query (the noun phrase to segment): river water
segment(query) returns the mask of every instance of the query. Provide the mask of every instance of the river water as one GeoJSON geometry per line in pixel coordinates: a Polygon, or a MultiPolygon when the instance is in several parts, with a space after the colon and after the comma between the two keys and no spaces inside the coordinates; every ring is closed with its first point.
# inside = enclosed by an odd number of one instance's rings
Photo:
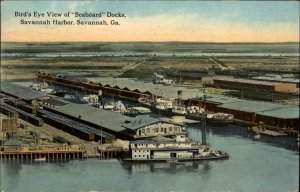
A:
{"type": "MultiPolygon", "coordinates": [[[[185,192],[226,192],[289,192],[296,191],[299,187],[299,155],[297,143],[295,138],[284,138],[276,140],[268,137],[262,137],[258,140],[254,139],[253,134],[247,132],[245,128],[234,126],[228,126],[226,127],[208,127],[207,139],[214,149],[221,149],[226,151],[230,154],[230,158],[226,160],[194,162],[185,163],[184,165],[177,165],[165,163],[134,164],[121,162],[115,159],[109,160],[90,159],[84,160],[73,160],[66,162],[61,162],[55,161],[46,163],[25,161],[1,161],[1,191],[10,192],[88,192],[112,191],[115,192],[119,191],[136,192],[166,191],[185,192]]],[[[198,128],[188,128],[190,137],[194,139],[201,140],[201,133],[198,128]]]]}

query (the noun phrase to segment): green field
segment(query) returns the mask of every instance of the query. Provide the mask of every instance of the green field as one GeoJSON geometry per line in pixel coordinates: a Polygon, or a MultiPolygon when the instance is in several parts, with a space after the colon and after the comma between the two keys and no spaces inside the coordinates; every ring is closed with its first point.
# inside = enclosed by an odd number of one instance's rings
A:
{"type": "Polygon", "coordinates": [[[158,43],[150,43],[144,42],[132,43],[128,43],[1,43],[1,52],[5,54],[1,57],[1,68],[2,72],[1,79],[32,79],[37,72],[44,72],[48,73],[55,72],[85,72],[101,75],[120,77],[136,77],[142,79],[149,79],[154,72],[168,73],[181,70],[198,71],[207,71],[212,68],[219,69],[219,65],[214,62],[216,62],[233,69],[237,71],[254,69],[268,71],[284,71],[299,72],[299,56],[281,56],[280,54],[276,56],[230,56],[230,53],[299,53],[299,43],[182,43],[178,42],[158,43]],[[215,56],[213,57],[200,55],[196,56],[187,55],[181,56],[170,54],[167,56],[156,55],[155,53],[180,53],[178,52],[191,53],[229,53],[229,56],[215,56]],[[91,52],[106,52],[110,53],[123,52],[132,52],[132,55],[122,56],[113,56],[110,54],[99,56],[84,57],[79,54],[91,52]],[[51,57],[47,55],[43,57],[36,57],[35,53],[67,53],[76,53],[73,57],[63,56],[51,57]],[[19,53],[23,54],[19,56],[4,56],[7,54],[15,54],[19,53]],[[134,55],[134,53],[141,53],[141,52],[150,54],[134,55]]]}
{"type": "Polygon", "coordinates": [[[145,52],[187,52],[220,53],[263,53],[267,52],[272,53],[299,53],[299,42],[273,43],[208,43],[202,42],[198,43],[182,42],[165,42],[161,43],[155,42],[122,42],[118,43],[104,42],[99,43],[95,42],[85,42],[81,43],[1,43],[1,53],[44,53],[53,52],[57,53],[62,52],[99,52],[122,51],[145,52]]]}

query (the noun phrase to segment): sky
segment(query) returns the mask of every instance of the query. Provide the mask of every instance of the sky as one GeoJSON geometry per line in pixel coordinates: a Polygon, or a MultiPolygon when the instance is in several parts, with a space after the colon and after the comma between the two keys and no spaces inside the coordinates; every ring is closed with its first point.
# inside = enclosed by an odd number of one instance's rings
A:
{"type": "Polygon", "coordinates": [[[204,42],[299,42],[299,1],[188,1],[102,1],[96,0],[92,1],[78,0],[55,1],[51,0],[35,1],[16,1],[9,0],[1,2],[1,42],[75,42],[104,41],[108,42],[131,41],[152,41],[156,42],[173,41],[204,42]],[[64,14],[68,12],[89,13],[111,12],[116,13],[120,12],[125,14],[126,18],[113,18],[109,17],[91,18],[75,18],[74,16],[57,18],[50,17],[38,18],[32,16],[35,11],[40,13],[55,12],[64,14]],[[88,21],[93,21],[106,20],[109,25],[77,25],[77,20],[88,21]],[[27,21],[44,21],[49,20],[51,25],[35,25],[29,24],[25,25],[20,23],[21,18],[27,21]],[[53,19],[73,21],[74,25],[52,25],[53,19]],[[16,12],[23,13],[28,12],[32,14],[31,17],[24,17],[16,16],[16,12]],[[120,25],[110,25],[111,20],[117,20],[120,25]]]}

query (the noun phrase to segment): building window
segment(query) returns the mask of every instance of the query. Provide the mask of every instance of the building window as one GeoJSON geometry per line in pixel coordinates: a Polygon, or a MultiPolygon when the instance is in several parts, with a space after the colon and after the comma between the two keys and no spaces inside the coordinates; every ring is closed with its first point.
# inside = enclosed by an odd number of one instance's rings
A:
{"type": "Polygon", "coordinates": [[[161,126],[160,132],[163,132],[163,128],[161,126]]]}
{"type": "Polygon", "coordinates": [[[148,132],[146,133],[150,133],[150,129],[148,127],[146,131],[148,132]]]}
{"type": "Polygon", "coordinates": [[[159,130],[159,128],[155,128],[155,132],[158,132],[159,130]]]}
{"type": "Polygon", "coordinates": [[[145,133],[145,129],[142,129],[142,133],[144,134],[145,133]]]}
{"type": "Polygon", "coordinates": [[[169,127],[169,132],[172,132],[172,127],[169,127]]]}

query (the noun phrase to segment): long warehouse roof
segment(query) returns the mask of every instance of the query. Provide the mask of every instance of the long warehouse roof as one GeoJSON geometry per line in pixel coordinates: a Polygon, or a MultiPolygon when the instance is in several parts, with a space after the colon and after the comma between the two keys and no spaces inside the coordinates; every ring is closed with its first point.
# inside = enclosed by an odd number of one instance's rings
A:
{"type": "Polygon", "coordinates": [[[268,102],[256,101],[246,100],[242,100],[240,101],[231,103],[227,103],[219,105],[219,107],[223,108],[253,113],[277,118],[288,119],[292,119],[299,118],[299,107],[297,106],[288,105],[276,104],[268,102]]]}
{"type": "Polygon", "coordinates": [[[200,91],[196,89],[190,89],[183,87],[179,86],[175,86],[169,85],[170,86],[159,84],[154,84],[150,82],[146,82],[138,81],[133,79],[123,78],[102,77],[98,77],[100,78],[90,78],[90,80],[101,84],[104,85],[108,84],[113,87],[113,86],[117,86],[122,89],[127,88],[131,90],[135,90],[136,89],[140,91],[140,92],[144,92],[148,91],[156,95],[161,95],[166,98],[169,98],[174,99],[178,98],[178,91],[181,90],[182,92],[182,99],[187,100],[185,99],[193,98],[200,94],[200,91]]]}
{"type": "Polygon", "coordinates": [[[298,119],[299,117],[299,107],[297,106],[295,107],[286,107],[272,110],[268,111],[262,111],[257,113],[257,114],[272,117],[286,119],[298,119]]]}
{"type": "Polygon", "coordinates": [[[125,130],[125,128],[121,125],[127,121],[132,121],[132,118],[130,117],[125,116],[119,113],[98,108],[90,106],[84,104],[68,103],[68,104],[61,106],[57,106],[53,108],[53,110],[66,114],[73,117],[79,118],[82,120],[86,121],[113,131],[115,132],[119,132],[125,130]]]}
{"type": "MultiPolygon", "coordinates": [[[[292,119],[299,118],[299,107],[294,105],[287,105],[268,102],[260,101],[249,100],[226,96],[224,95],[206,94],[206,102],[210,102],[215,103],[220,107],[225,109],[229,109],[247,112],[254,113],[267,116],[278,118],[287,119],[292,119]]],[[[203,100],[203,94],[200,95],[202,96],[194,99],[199,99],[203,100]]]]}
{"type": "Polygon", "coordinates": [[[27,100],[31,100],[38,99],[44,97],[48,97],[48,95],[44,93],[37,91],[34,90],[28,87],[26,87],[15,84],[8,82],[1,81],[1,92],[3,92],[10,95],[27,100]]]}
{"type": "Polygon", "coordinates": [[[273,86],[279,83],[273,82],[264,81],[252,80],[247,79],[233,78],[227,78],[223,77],[221,78],[216,78],[213,80],[228,81],[226,82],[242,83],[254,84],[259,85],[266,85],[273,86]]]}

